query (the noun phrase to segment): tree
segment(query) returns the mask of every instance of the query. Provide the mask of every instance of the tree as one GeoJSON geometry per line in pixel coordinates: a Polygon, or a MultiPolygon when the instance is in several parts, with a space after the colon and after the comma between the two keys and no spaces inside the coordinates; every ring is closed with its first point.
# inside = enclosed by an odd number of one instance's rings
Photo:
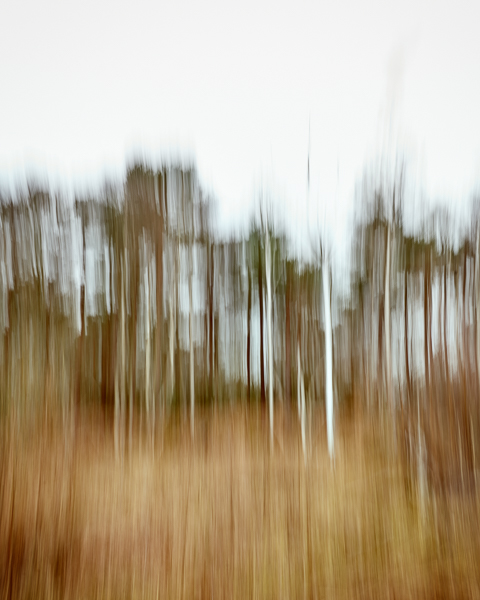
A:
{"type": "Polygon", "coordinates": [[[267,323],[268,345],[269,373],[269,409],[270,437],[271,447],[273,448],[274,433],[273,424],[273,368],[272,317],[272,267],[271,246],[270,233],[268,227],[268,221],[265,221],[265,266],[267,293],[267,323]]]}
{"type": "Polygon", "coordinates": [[[327,437],[330,459],[333,460],[334,456],[333,409],[333,394],[332,371],[332,365],[333,359],[332,354],[332,328],[330,298],[330,285],[329,262],[325,252],[323,252],[322,270],[323,294],[325,321],[325,379],[326,414],[327,428],[327,437]]]}
{"type": "Polygon", "coordinates": [[[262,250],[261,237],[258,235],[258,283],[259,299],[260,321],[260,374],[261,400],[262,406],[265,406],[266,401],[265,390],[264,361],[264,337],[263,333],[264,327],[263,302],[263,285],[262,262],[262,250]]]}

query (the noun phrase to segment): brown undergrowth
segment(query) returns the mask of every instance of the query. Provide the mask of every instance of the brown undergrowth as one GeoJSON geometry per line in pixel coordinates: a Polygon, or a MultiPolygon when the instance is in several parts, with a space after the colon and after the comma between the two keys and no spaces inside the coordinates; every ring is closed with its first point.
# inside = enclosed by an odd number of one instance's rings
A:
{"type": "Polygon", "coordinates": [[[312,412],[307,461],[303,457],[297,422],[292,414],[289,426],[280,411],[275,414],[276,439],[271,452],[267,425],[257,409],[228,408],[197,413],[194,442],[190,438],[188,422],[170,420],[153,448],[137,435],[131,452],[116,461],[112,436],[105,432],[103,421],[94,415],[78,417],[75,438],[66,438],[60,427],[48,426],[24,436],[10,426],[2,431],[0,474],[0,598],[395,598],[480,598],[480,544],[477,495],[448,497],[428,494],[423,507],[419,507],[414,482],[405,486],[405,472],[392,439],[392,427],[387,416],[337,418],[335,463],[333,468],[327,455],[323,413],[320,407],[312,412]]]}

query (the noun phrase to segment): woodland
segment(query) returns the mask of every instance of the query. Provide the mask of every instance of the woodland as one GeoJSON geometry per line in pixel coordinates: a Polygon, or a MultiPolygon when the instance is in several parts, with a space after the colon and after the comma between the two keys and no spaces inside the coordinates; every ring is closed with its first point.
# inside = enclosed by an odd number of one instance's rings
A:
{"type": "Polygon", "coordinates": [[[274,202],[258,201],[248,231],[222,238],[215,226],[216,200],[203,190],[194,165],[157,165],[140,160],[129,166],[123,182],[106,181],[99,191],[68,196],[34,177],[15,189],[0,191],[0,581],[1,598],[471,598],[480,596],[478,475],[480,416],[480,202],[473,197],[466,226],[456,220],[452,206],[417,206],[412,225],[406,218],[409,195],[407,165],[400,163],[389,178],[366,175],[358,186],[347,273],[339,284],[334,253],[319,230],[308,238],[308,257],[275,219],[274,202]]]}

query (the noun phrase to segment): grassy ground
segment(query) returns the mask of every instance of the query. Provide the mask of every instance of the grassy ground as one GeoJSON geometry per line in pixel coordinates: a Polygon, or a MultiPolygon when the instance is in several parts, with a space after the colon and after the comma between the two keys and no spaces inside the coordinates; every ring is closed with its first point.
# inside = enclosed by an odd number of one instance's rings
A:
{"type": "Polygon", "coordinates": [[[132,453],[115,462],[112,437],[105,434],[101,419],[86,414],[78,421],[75,442],[66,443],[60,427],[50,426],[23,436],[4,431],[0,460],[0,598],[329,598],[480,598],[480,550],[479,505],[476,495],[428,496],[423,509],[419,504],[414,483],[406,479],[387,418],[337,419],[335,468],[331,467],[327,454],[322,411],[314,412],[310,432],[310,451],[305,465],[295,417],[288,428],[281,413],[276,414],[276,438],[273,454],[268,441],[268,428],[257,411],[239,409],[197,414],[195,441],[190,440],[189,423],[170,423],[153,451],[136,437],[132,453]]]}

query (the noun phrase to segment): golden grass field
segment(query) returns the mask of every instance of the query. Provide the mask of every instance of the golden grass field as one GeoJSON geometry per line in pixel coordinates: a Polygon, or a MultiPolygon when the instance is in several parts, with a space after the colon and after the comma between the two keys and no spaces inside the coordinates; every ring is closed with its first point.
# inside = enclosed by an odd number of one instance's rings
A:
{"type": "Polygon", "coordinates": [[[276,444],[271,452],[267,425],[258,410],[240,408],[197,412],[194,443],[190,438],[189,422],[180,420],[167,424],[154,449],[137,436],[132,451],[121,461],[115,461],[113,438],[97,416],[84,414],[77,422],[75,439],[66,442],[62,429],[51,424],[22,435],[10,427],[2,429],[0,511],[0,598],[186,598],[270,599],[293,598],[480,598],[480,539],[478,495],[428,495],[424,509],[419,505],[414,483],[406,477],[387,417],[337,418],[335,464],[333,469],[327,454],[323,414],[320,408],[312,413],[308,459],[305,465],[295,415],[287,426],[281,412],[275,413],[276,444]]]}

